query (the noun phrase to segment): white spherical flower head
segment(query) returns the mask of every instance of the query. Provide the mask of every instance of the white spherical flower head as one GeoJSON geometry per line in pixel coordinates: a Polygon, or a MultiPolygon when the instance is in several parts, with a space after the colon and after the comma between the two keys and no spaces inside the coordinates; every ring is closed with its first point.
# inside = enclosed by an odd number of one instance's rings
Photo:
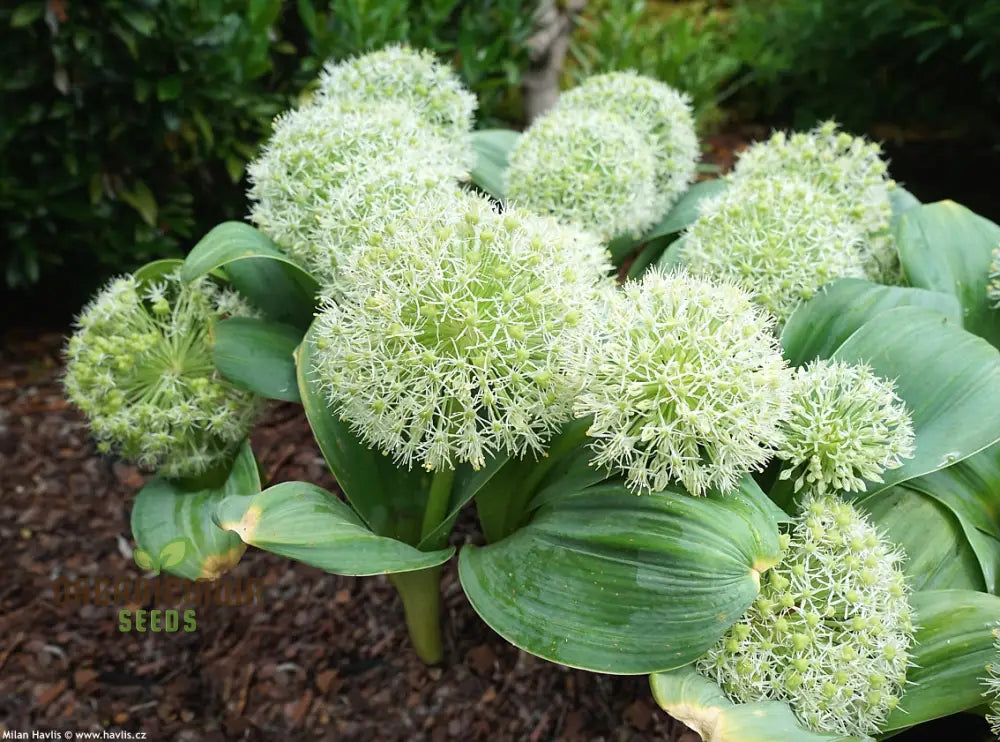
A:
{"type": "Polygon", "coordinates": [[[652,141],[617,114],[590,111],[558,110],[541,117],[521,136],[510,155],[506,178],[507,196],[513,202],[541,214],[547,214],[566,224],[575,224],[594,232],[606,240],[626,234],[639,238],[661,215],[657,202],[652,141]]]}
{"type": "Polygon", "coordinates": [[[509,209],[499,216],[486,199],[466,194],[435,215],[416,220],[384,242],[357,252],[344,264],[337,300],[328,302],[318,320],[316,369],[333,407],[363,439],[406,466],[418,463],[429,469],[449,468],[465,461],[478,468],[499,451],[515,455],[542,450],[548,436],[570,418],[575,381],[560,365],[566,334],[582,320],[584,308],[611,263],[597,239],[542,218],[509,209]]]}
{"type": "Polygon", "coordinates": [[[660,217],[671,207],[694,180],[700,152],[689,96],[655,79],[640,75],[633,71],[622,71],[597,75],[586,79],[577,87],[563,93],[556,104],[558,109],[603,111],[626,116],[633,126],[650,136],[654,144],[653,151],[656,186],[659,202],[657,208],[660,217]]]}
{"type": "Polygon", "coordinates": [[[910,415],[903,401],[897,396],[893,382],[878,377],[868,366],[832,360],[816,360],[797,370],[792,386],[792,404],[789,416],[782,424],[784,437],[775,454],[786,464],[779,478],[793,479],[796,492],[803,488],[815,493],[865,490],[866,481],[881,482],[883,471],[900,467],[903,459],[913,456],[914,436],[910,415]]]}
{"type": "Polygon", "coordinates": [[[398,102],[413,110],[442,138],[452,140],[465,140],[472,128],[477,104],[476,97],[467,90],[451,65],[439,61],[433,53],[400,45],[394,45],[336,63],[328,63],[319,78],[318,102],[348,100],[372,102],[398,102]]]}
{"type": "Polygon", "coordinates": [[[862,240],[861,230],[834,196],[800,179],[783,177],[770,180],[737,182],[718,196],[701,202],[697,219],[688,229],[682,242],[681,259],[692,272],[736,281],[754,294],[755,301],[768,310],[783,324],[799,304],[814,295],[821,286],[839,277],[865,277],[859,250],[862,240]]]}
{"type": "Polygon", "coordinates": [[[890,192],[896,185],[888,176],[888,168],[879,145],[863,138],[839,131],[836,122],[828,121],[807,132],[788,134],[778,132],[765,142],[754,144],[742,153],[731,176],[735,180],[780,178],[792,175],[806,180],[836,196],[840,205],[858,225],[864,234],[860,252],[867,277],[876,282],[900,283],[900,271],[898,257],[890,228],[892,215],[890,192]]]}
{"type": "Polygon", "coordinates": [[[804,725],[815,731],[849,735],[874,735],[898,703],[909,662],[908,652],[913,643],[913,628],[904,577],[900,569],[901,555],[881,538],[875,528],[849,504],[829,496],[808,501],[794,523],[783,560],[764,577],[759,597],[744,616],[696,665],[701,672],[717,682],[736,703],[752,703],[769,700],[786,701],[804,725]]]}
{"type": "Polygon", "coordinates": [[[252,222],[323,283],[334,281],[336,264],[355,246],[354,236],[363,228],[393,220],[400,203],[427,193],[455,187],[465,168],[454,161],[447,144],[430,132],[416,114],[397,103],[350,107],[315,105],[284,113],[275,120],[274,131],[258,158],[248,166],[252,222]]]}
{"type": "Polygon", "coordinates": [[[218,375],[213,362],[211,333],[215,322],[226,317],[254,314],[236,293],[221,289],[207,277],[185,284],[175,272],[150,285],[143,285],[131,276],[114,279],[84,308],[67,348],[67,364],[64,382],[68,396],[87,416],[101,452],[115,451],[124,458],[171,477],[196,476],[226,461],[248,433],[262,405],[252,393],[235,388],[218,375]]]}
{"type": "Polygon", "coordinates": [[[986,718],[990,724],[993,734],[1000,738],[1000,624],[993,629],[995,653],[992,660],[986,667],[986,676],[983,680],[984,693],[990,708],[986,718]]]}
{"type": "Polygon", "coordinates": [[[586,326],[594,352],[587,356],[584,387],[576,402],[577,417],[594,416],[588,434],[593,437],[594,465],[621,469],[629,486],[638,491],[660,491],[672,482],[680,482],[692,495],[701,495],[712,489],[731,491],[745,473],[762,468],[779,436],[778,424],[786,413],[788,373],[772,330],[773,320],[752,303],[748,295],[733,283],[716,283],[681,273],[666,275],[656,270],[647,273],[640,283],[628,283],[617,296],[607,296],[586,326]]]}

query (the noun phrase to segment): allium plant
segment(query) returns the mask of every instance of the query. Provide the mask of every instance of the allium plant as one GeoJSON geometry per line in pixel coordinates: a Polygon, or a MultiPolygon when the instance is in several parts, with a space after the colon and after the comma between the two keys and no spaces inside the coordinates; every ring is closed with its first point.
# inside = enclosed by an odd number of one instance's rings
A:
{"type": "Polygon", "coordinates": [[[647,77],[630,70],[607,73],[586,78],[581,85],[562,94],[556,106],[557,110],[580,115],[584,111],[612,113],[627,117],[630,125],[649,136],[653,144],[652,151],[657,197],[657,216],[664,214],[694,180],[697,162],[700,158],[700,147],[696,133],[690,97],[653,78],[647,77]]]}
{"type": "Polygon", "coordinates": [[[541,117],[523,134],[511,153],[506,176],[507,194],[512,203],[595,232],[606,240],[624,234],[639,237],[662,215],[656,184],[655,146],[651,138],[615,112],[566,110],[557,109],[541,117]]]}
{"type": "Polygon", "coordinates": [[[731,177],[736,182],[743,180],[761,180],[791,176],[806,180],[836,197],[841,209],[851,217],[862,231],[864,238],[859,246],[865,273],[872,281],[899,283],[899,265],[893,236],[890,230],[892,211],[890,192],[895,186],[879,145],[842,131],[834,121],[828,121],[807,132],[791,133],[777,132],[769,140],[753,145],[741,154],[731,177]]]}
{"type": "Polygon", "coordinates": [[[783,561],[764,578],[760,595],[745,616],[697,663],[700,671],[717,681],[734,700],[745,703],[767,700],[787,701],[801,722],[814,731],[859,735],[877,733],[888,714],[899,704],[914,638],[914,629],[899,552],[884,541],[868,520],[848,504],[829,496],[809,499],[794,522],[783,561]]]}
{"type": "Polygon", "coordinates": [[[1000,308],[1000,247],[993,248],[991,262],[988,275],[987,296],[990,306],[995,309],[1000,308]]]}
{"type": "Polygon", "coordinates": [[[987,719],[990,724],[993,734],[1000,738],[1000,624],[993,629],[995,657],[986,667],[986,677],[982,680],[985,690],[984,695],[989,705],[989,711],[987,719]]]}
{"type": "Polygon", "coordinates": [[[754,300],[783,323],[803,300],[810,299],[821,286],[838,277],[865,277],[860,252],[863,235],[838,198],[798,178],[738,181],[719,195],[700,202],[698,217],[685,233],[681,250],[681,260],[692,272],[737,282],[753,293],[754,300]]]}
{"type": "Polygon", "coordinates": [[[600,280],[611,266],[604,249],[593,236],[513,208],[499,215],[487,199],[466,194],[438,204],[439,213],[415,219],[383,244],[355,252],[343,266],[339,296],[326,304],[318,319],[318,374],[332,405],[361,437],[406,467],[417,463],[429,469],[452,469],[461,462],[479,468],[499,452],[517,455],[543,452],[546,439],[571,417],[576,382],[561,364],[568,333],[579,325],[600,280]]]}
{"type": "Polygon", "coordinates": [[[882,472],[900,467],[904,458],[912,457],[914,437],[910,415],[904,403],[897,395],[892,382],[879,377],[867,366],[831,360],[817,360],[798,369],[791,390],[792,403],[789,416],[782,424],[783,437],[774,454],[785,464],[779,478],[794,479],[794,489],[818,494],[841,491],[852,492],[865,490],[866,482],[882,482],[882,472]]]}
{"type": "Polygon", "coordinates": [[[788,411],[788,374],[772,332],[773,319],[753,304],[749,295],[731,282],[716,283],[682,273],[667,274],[653,270],[595,309],[593,320],[584,325],[589,340],[579,346],[586,350],[584,386],[577,398],[576,415],[594,417],[587,434],[593,438],[594,466],[610,466],[623,472],[630,487],[638,491],[660,491],[671,482],[680,482],[693,495],[703,495],[710,489],[731,490],[744,474],[761,469],[780,440],[780,423],[788,411]]]}
{"type": "Polygon", "coordinates": [[[525,133],[468,131],[474,105],[451,71],[426,54],[396,47],[326,68],[314,101],[277,119],[274,134],[250,169],[251,225],[231,222],[209,231],[179,268],[160,260],[108,285],[83,312],[67,350],[66,390],[88,418],[99,448],[159,472],[137,497],[131,524],[138,547],[152,554],[181,537],[192,546],[178,574],[207,578],[230,566],[248,544],[346,576],[387,575],[399,594],[414,650],[428,664],[444,661],[439,599],[441,567],[459,551],[457,576],[476,613],[516,646],[557,663],[601,672],[665,674],[696,662],[711,695],[730,694],[730,708],[682,703],[711,723],[719,714],[794,740],[788,722],[845,734],[885,731],[982,705],[981,664],[970,678],[966,637],[981,645],[1000,604],[970,586],[996,591],[996,571],[987,553],[1000,427],[1000,358],[981,286],[1000,228],[950,205],[920,206],[897,198],[904,273],[923,288],[889,287],[845,276],[896,278],[888,226],[888,177],[876,147],[827,125],[750,148],[718,200],[704,201],[720,184],[698,184],[666,214],[692,176],[697,152],[685,96],[629,72],[589,80],[525,133]],[[307,482],[263,483],[247,435],[264,398],[299,403],[339,487],[336,495],[307,482]],[[607,241],[624,233],[647,237],[623,287],[611,276],[607,241]],[[899,550],[855,508],[866,509],[909,549],[915,532],[932,545],[900,570],[899,550]],[[464,187],[470,141],[476,145],[475,185],[497,196],[510,184],[510,202],[489,200],[464,187]],[[804,504],[792,525],[783,562],[779,535],[793,487],[804,504]],[[465,507],[475,508],[482,537],[449,538],[465,507]],[[649,249],[688,259],[689,269],[652,268],[649,249]],[[939,671],[960,689],[935,699],[925,678],[939,671]],[[911,618],[906,580],[918,586],[911,618]],[[956,528],[938,534],[947,508],[956,528]],[[911,654],[917,678],[903,685],[911,654]]]}
{"type": "Polygon", "coordinates": [[[231,386],[216,370],[212,355],[212,332],[216,322],[228,317],[253,316],[254,312],[236,292],[219,286],[208,277],[186,284],[174,271],[145,286],[130,275],[111,280],[85,308],[75,323],[77,330],[67,346],[64,384],[69,398],[87,415],[100,452],[113,452],[148,469],[157,469],[170,477],[194,477],[228,461],[247,434],[261,407],[254,394],[231,386]]]}

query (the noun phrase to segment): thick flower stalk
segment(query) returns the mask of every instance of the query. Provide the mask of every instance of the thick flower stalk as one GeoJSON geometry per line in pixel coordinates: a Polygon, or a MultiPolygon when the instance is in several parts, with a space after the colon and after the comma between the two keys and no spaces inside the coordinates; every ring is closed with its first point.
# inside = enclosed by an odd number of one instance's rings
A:
{"type": "Polygon", "coordinates": [[[351,101],[369,103],[398,103],[415,112],[443,140],[463,143],[469,157],[467,138],[473,126],[477,100],[466,88],[450,65],[441,63],[432,52],[399,45],[392,45],[382,49],[325,66],[321,75],[316,99],[318,103],[351,101]]]}
{"type": "Polygon", "coordinates": [[[866,482],[882,482],[883,471],[900,467],[904,458],[913,457],[914,435],[910,414],[904,402],[897,396],[893,382],[878,377],[868,366],[832,360],[816,360],[798,369],[792,384],[792,404],[790,414],[782,425],[784,436],[775,453],[785,463],[780,479],[794,479],[794,489],[816,493],[865,490],[866,482]]]}
{"type": "Polygon", "coordinates": [[[1000,624],[993,631],[995,651],[993,661],[986,666],[986,676],[983,680],[985,691],[983,695],[986,697],[989,708],[987,719],[994,735],[1000,738],[1000,624]]]}
{"type": "Polygon", "coordinates": [[[835,196],[841,207],[862,230],[864,237],[860,245],[860,253],[866,276],[875,282],[898,283],[900,278],[898,257],[890,228],[892,215],[890,192],[896,185],[889,175],[880,145],[838,130],[836,122],[828,121],[807,132],[787,133],[777,132],[769,140],[752,145],[739,157],[731,177],[735,181],[747,179],[760,180],[793,176],[806,180],[835,196]]]}
{"type": "Polygon", "coordinates": [[[385,103],[353,106],[315,105],[284,113],[275,120],[274,131],[259,157],[249,165],[251,220],[323,284],[335,283],[337,263],[358,244],[360,235],[376,232],[395,222],[406,204],[431,193],[457,189],[456,181],[465,175],[465,165],[456,160],[448,142],[435,135],[417,114],[400,104],[385,103]]]}
{"type": "Polygon", "coordinates": [[[486,199],[467,194],[442,202],[381,243],[354,253],[344,264],[337,300],[328,302],[319,318],[316,372],[335,410],[361,437],[407,467],[416,462],[430,469],[447,469],[465,461],[478,468],[499,451],[516,454],[541,451],[549,435],[570,418],[576,384],[560,364],[567,332],[582,320],[585,308],[609,266],[607,255],[595,237],[512,208],[500,216],[486,199]]]}
{"type": "Polygon", "coordinates": [[[233,291],[221,289],[207,277],[185,284],[175,272],[146,287],[130,275],[112,280],[83,311],[68,345],[65,387],[71,401],[87,415],[100,452],[116,452],[123,458],[171,477],[193,477],[225,462],[248,433],[262,405],[252,393],[235,388],[218,375],[212,358],[211,337],[213,325],[225,317],[253,315],[252,310],[233,291]]]}
{"type": "Polygon", "coordinates": [[[649,137],[629,124],[628,120],[614,113],[567,110],[554,110],[538,119],[520,138],[510,155],[506,178],[507,195],[511,202],[525,207],[537,213],[550,215],[565,224],[574,224],[594,232],[606,240],[626,234],[638,237],[648,229],[661,214],[657,202],[653,143],[649,137]]]}
{"type": "Polygon", "coordinates": [[[739,180],[721,194],[700,204],[698,217],[687,231],[682,242],[681,259],[692,272],[738,282],[754,295],[755,301],[784,323],[799,304],[813,296],[823,284],[840,277],[865,277],[859,249],[864,235],[836,197],[798,178],[781,177],[773,180],[739,180]]]}
{"type": "Polygon", "coordinates": [[[655,79],[640,75],[633,71],[619,71],[589,77],[577,87],[563,93],[557,104],[557,109],[577,112],[586,110],[613,113],[627,117],[630,124],[650,137],[653,143],[653,162],[658,202],[655,210],[660,217],[671,207],[694,180],[700,150],[689,96],[655,79]]]}
{"type": "Polygon", "coordinates": [[[883,541],[874,527],[850,505],[831,496],[808,500],[792,527],[783,561],[764,578],[759,597],[744,616],[698,663],[698,670],[718,683],[734,701],[744,703],[774,700],[788,702],[800,721],[814,731],[853,735],[874,735],[898,703],[906,675],[913,638],[913,628],[899,552],[883,541]]]}
{"type": "Polygon", "coordinates": [[[779,424],[787,412],[788,373],[772,331],[773,320],[754,304],[745,292],[731,282],[716,283],[682,273],[666,275],[654,269],[616,295],[605,295],[585,328],[588,339],[576,348],[592,350],[584,356],[585,383],[575,406],[577,417],[594,416],[590,429],[595,465],[622,470],[629,486],[636,491],[660,491],[672,482],[680,482],[693,495],[704,495],[709,489],[732,490],[745,473],[762,468],[780,437],[779,424]]]}

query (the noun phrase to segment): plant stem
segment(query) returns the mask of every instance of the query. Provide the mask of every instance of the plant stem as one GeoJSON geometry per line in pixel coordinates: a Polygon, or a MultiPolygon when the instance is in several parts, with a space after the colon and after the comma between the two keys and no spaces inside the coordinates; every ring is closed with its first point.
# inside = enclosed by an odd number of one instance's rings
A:
{"type": "Polygon", "coordinates": [[[421,542],[429,536],[441,523],[447,514],[451,492],[455,477],[455,468],[439,469],[433,475],[424,514],[420,537],[421,542]]]}
{"type": "Polygon", "coordinates": [[[554,465],[560,461],[564,456],[575,449],[586,440],[586,433],[593,421],[591,417],[575,419],[566,425],[561,433],[552,440],[544,456],[539,460],[525,479],[523,485],[522,490],[530,496],[536,494],[535,490],[554,465]]]}
{"type": "Polygon", "coordinates": [[[390,582],[394,585],[402,600],[408,632],[415,652],[424,663],[431,665],[440,663],[443,658],[443,651],[440,620],[440,580],[441,566],[389,575],[390,582]]]}

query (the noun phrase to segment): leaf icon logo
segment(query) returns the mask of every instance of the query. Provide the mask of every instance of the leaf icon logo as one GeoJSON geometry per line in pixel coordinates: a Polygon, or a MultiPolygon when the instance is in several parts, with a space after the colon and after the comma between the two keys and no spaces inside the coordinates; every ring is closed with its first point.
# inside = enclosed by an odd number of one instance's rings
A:
{"type": "Polygon", "coordinates": [[[150,554],[141,548],[136,548],[133,554],[134,560],[141,569],[154,572],[158,574],[159,572],[159,567],[150,554]]]}
{"type": "Polygon", "coordinates": [[[182,537],[173,540],[164,545],[160,551],[158,561],[161,568],[167,569],[179,565],[184,559],[187,548],[187,539],[182,537]]]}

